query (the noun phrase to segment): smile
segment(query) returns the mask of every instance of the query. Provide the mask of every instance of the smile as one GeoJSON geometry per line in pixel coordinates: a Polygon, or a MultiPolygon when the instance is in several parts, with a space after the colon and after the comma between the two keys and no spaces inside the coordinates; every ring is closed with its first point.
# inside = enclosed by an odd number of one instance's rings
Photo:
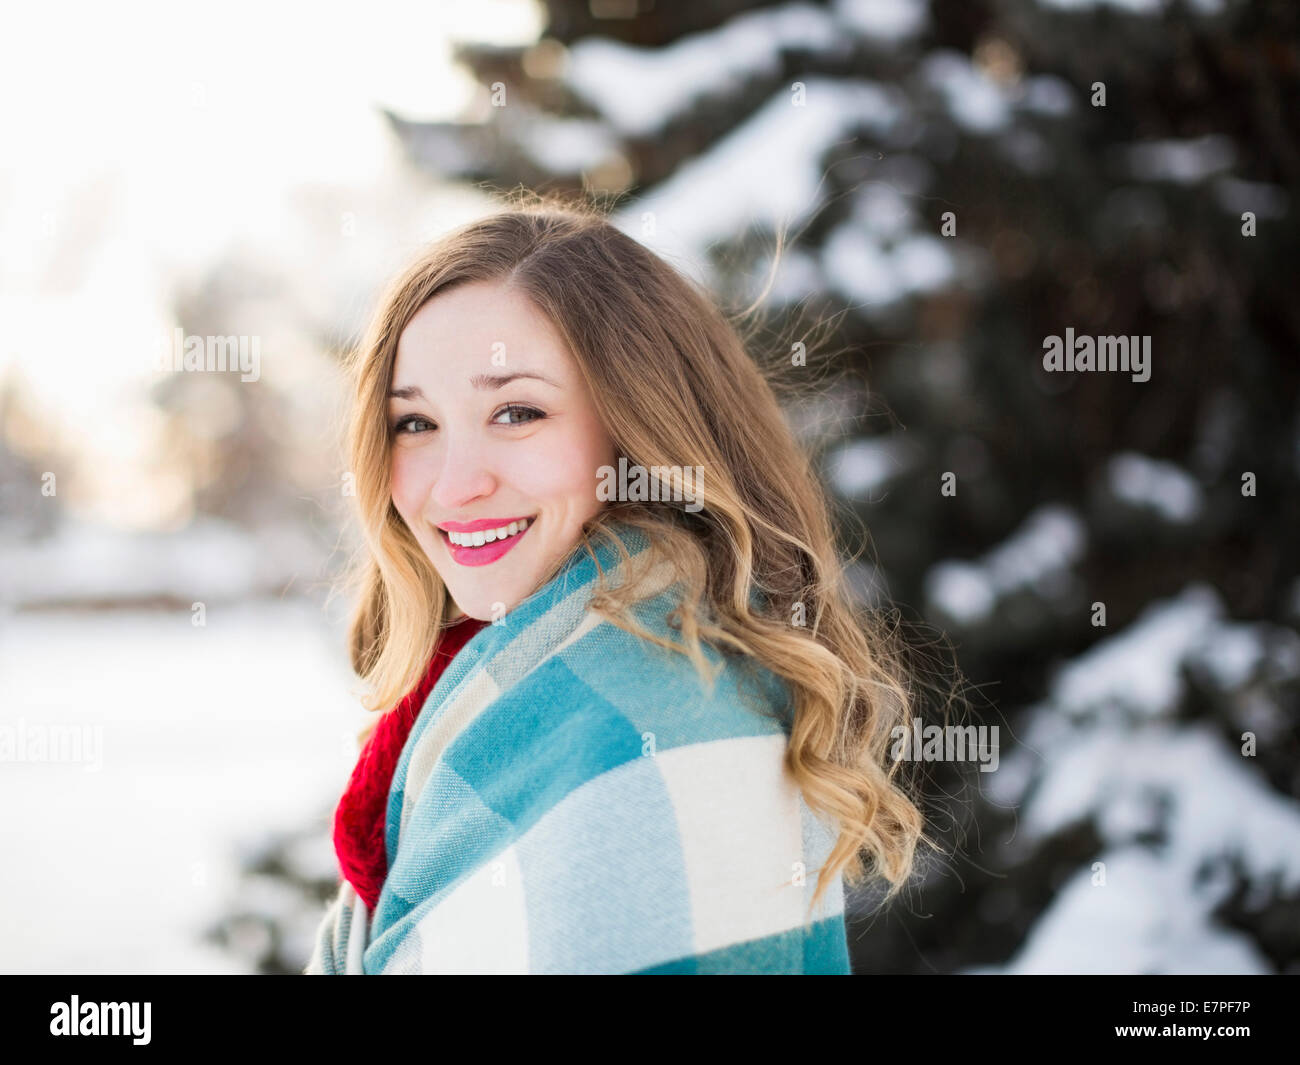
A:
{"type": "MultiPolygon", "coordinates": [[[[471,530],[465,526],[455,529],[439,528],[451,556],[458,564],[470,566],[487,565],[500,559],[518,543],[536,520],[535,516],[513,519],[503,519],[500,524],[490,525],[484,521],[469,523],[481,527],[471,530]]],[[[450,521],[447,525],[460,525],[450,521]]]]}

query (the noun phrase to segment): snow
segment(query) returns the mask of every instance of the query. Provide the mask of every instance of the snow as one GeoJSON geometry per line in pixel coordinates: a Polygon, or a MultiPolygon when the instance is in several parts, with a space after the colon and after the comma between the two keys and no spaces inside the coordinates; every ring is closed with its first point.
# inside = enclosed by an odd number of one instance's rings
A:
{"type": "Polygon", "coordinates": [[[833,6],[835,13],[845,25],[867,38],[896,43],[918,35],[925,27],[928,21],[927,5],[920,0],[836,0],[833,6]]]}
{"type": "Polygon", "coordinates": [[[1102,853],[1097,860],[1105,865],[1105,884],[1095,884],[1092,868],[1081,869],[1061,889],[1013,959],[997,971],[1006,975],[1072,974],[1269,974],[1273,968],[1245,934],[1208,925],[1202,904],[1188,898],[1188,888],[1181,876],[1145,849],[1132,847],[1102,853]]]}
{"type": "Polygon", "coordinates": [[[912,465],[914,458],[898,439],[888,437],[853,440],[836,448],[826,458],[826,474],[835,491],[844,498],[853,500],[864,499],[875,502],[871,497],[912,465]]]}
{"type": "Polygon", "coordinates": [[[902,281],[895,270],[890,253],[862,229],[850,223],[843,223],[829,235],[823,246],[823,269],[834,289],[847,300],[868,309],[879,309],[898,301],[904,294],[902,281]]]}
{"type": "MultiPolygon", "coordinates": [[[[1213,634],[1204,639],[1195,657],[1197,666],[1210,675],[1221,691],[1230,691],[1245,686],[1268,657],[1264,643],[1266,626],[1253,626],[1245,623],[1234,626],[1216,626],[1213,634]]],[[[1293,633],[1287,633],[1292,637],[1291,649],[1293,656],[1300,637],[1293,633]]]]}
{"type": "Polygon", "coordinates": [[[594,167],[613,155],[617,149],[617,141],[607,124],[596,120],[556,118],[531,110],[512,132],[512,136],[524,151],[541,167],[557,174],[577,173],[594,167]]]}
{"type": "MultiPolygon", "coordinates": [[[[781,250],[779,263],[767,297],[775,305],[797,304],[806,299],[810,293],[822,291],[825,283],[817,259],[806,251],[796,247],[788,247],[781,250]]],[[[769,257],[763,267],[761,278],[754,279],[749,292],[749,299],[756,299],[767,282],[767,276],[771,269],[771,258],[769,257]]]]}
{"type": "Polygon", "coordinates": [[[1225,210],[1238,216],[1247,211],[1251,211],[1259,218],[1282,218],[1288,214],[1289,197],[1285,189],[1279,185],[1260,182],[1249,182],[1225,175],[1214,181],[1213,190],[1216,198],[1225,210]]]}
{"type": "Polygon", "coordinates": [[[1196,479],[1176,465],[1128,450],[1113,456],[1107,466],[1108,486],[1116,497],[1131,504],[1153,509],[1169,522],[1180,523],[1190,522],[1200,515],[1203,504],[1202,491],[1196,479]]]}
{"type": "Polygon", "coordinates": [[[1202,641],[1223,608],[1217,595],[1207,584],[1192,584],[1174,599],[1148,605],[1123,635],[1103,640],[1059,671],[1051,687],[1050,700],[1072,714],[1088,713],[1100,707],[1120,707],[1150,718],[1170,712],[1181,691],[1179,671],[1182,660],[1202,641]]]}
{"type": "Polygon", "coordinates": [[[867,401],[864,388],[852,381],[846,381],[831,389],[782,396],[783,410],[795,436],[810,454],[841,444],[849,428],[861,420],[863,407],[867,401]]]}
{"type": "Polygon", "coordinates": [[[925,577],[924,592],[927,602],[958,625],[972,625],[988,617],[1002,597],[1029,587],[1052,595],[1060,590],[1071,566],[1082,557],[1086,543],[1086,531],[1081,520],[1071,509],[1059,504],[1044,504],[1035,509],[1008,539],[975,562],[946,560],[933,566],[925,577]]]}
{"type": "MultiPolygon", "coordinates": [[[[1038,0],[1042,6],[1070,12],[1092,9],[1102,6],[1106,6],[1135,15],[1155,15],[1170,4],[1172,0],[1038,0]]],[[[1202,14],[1217,14],[1224,10],[1223,0],[1187,0],[1188,6],[1202,14]]]]}
{"type": "MultiPolygon", "coordinates": [[[[1300,890],[1300,804],[1273,791],[1264,779],[1249,768],[1249,762],[1204,724],[1178,728],[1163,723],[1134,732],[1111,721],[1096,721],[1075,731],[1068,740],[1043,751],[1037,785],[1021,809],[1025,843],[1048,835],[1081,818],[1091,816],[1108,848],[1133,847],[1137,832],[1151,829],[1131,816],[1134,806],[1148,806],[1158,797],[1161,846],[1153,848],[1144,866],[1159,873],[1131,882],[1108,868],[1105,896],[1113,895],[1102,912],[1070,914],[1076,903],[1067,887],[1039,923],[1050,939],[1055,920],[1072,923],[1079,940],[1095,939],[1113,952],[1126,942],[1105,925],[1115,914],[1142,904],[1152,883],[1160,886],[1154,897],[1163,900],[1160,919],[1147,922],[1165,941],[1161,949],[1194,952],[1200,937],[1191,930],[1193,924],[1207,925],[1229,882],[1225,876],[1205,880],[1201,867],[1209,861],[1224,869],[1239,860],[1249,880],[1262,883],[1275,877],[1279,894],[1300,890]]],[[[1019,959],[1013,960],[1008,971],[1021,971],[1024,957],[1040,951],[1075,966],[1076,958],[1036,941],[1041,931],[1036,926],[1019,959]]],[[[1191,963],[1205,971],[1206,958],[1194,958],[1191,963]]],[[[1272,971],[1270,966],[1232,971],[1272,971]]]]}
{"type": "Polygon", "coordinates": [[[896,89],[869,82],[817,78],[808,80],[802,106],[794,103],[789,92],[779,92],[751,118],[719,141],[710,152],[681,166],[673,176],[639,199],[631,201],[611,217],[615,224],[702,282],[711,282],[710,269],[702,256],[714,242],[735,238],[753,225],[765,225],[772,230],[799,224],[818,208],[823,199],[820,159],[829,146],[857,125],[873,129],[884,135],[902,117],[901,93],[896,89]]]}
{"type": "MultiPolygon", "coordinates": [[[[868,81],[815,77],[803,80],[802,100],[783,87],[755,114],[644,197],[627,203],[613,218],[620,227],[700,281],[710,284],[712,267],[705,261],[709,247],[758,226],[773,231],[802,223],[823,203],[821,158],[834,143],[863,128],[885,142],[905,130],[908,111],[900,89],[868,81]]],[[[782,48],[832,49],[856,32],[894,41],[917,31],[926,16],[922,3],[840,3],[831,13],[797,4],[750,13],[664,49],[640,49],[602,38],[581,40],[572,47],[565,81],[625,136],[650,137],[699,98],[735,85],[738,79],[775,67],[782,48]]],[[[831,235],[822,250],[820,265],[832,287],[857,304],[885,308],[908,295],[942,289],[957,276],[957,264],[950,246],[932,234],[915,232],[917,217],[901,193],[884,181],[865,182],[852,218],[831,235]]],[[[1068,92],[1048,78],[1030,79],[1011,94],[954,51],[929,56],[922,73],[943,94],[958,123],[981,133],[1004,128],[1020,100],[1054,114],[1069,106],[1068,92]]],[[[1021,165],[1040,165],[1032,144],[1014,143],[1021,165]]]]}
{"type": "Polygon", "coordinates": [[[1074,112],[1076,105],[1075,89],[1060,76],[1049,74],[1042,74],[1025,78],[1021,84],[1018,103],[1024,110],[1050,117],[1062,117],[1074,112]]]}
{"type": "Polygon", "coordinates": [[[888,184],[873,181],[856,196],[850,216],[829,235],[822,249],[823,270],[831,286],[847,300],[870,311],[884,309],[906,296],[944,288],[957,277],[957,265],[949,245],[943,240],[929,234],[910,233],[918,218],[905,197],[888,184]]]}
{"type": "MultiPolygon", "coordinates": [[[[1089,819],[1103,841],[1104,883],[1095,883],[1092,862],[1062,888],[1003,972],[1196,972],[1269,973],[1274,969],[1246,936],[1215,926],[1213,913],[1235,882],[1230,869],[1237,864],[1256,889],[1245,905],[1259,906],[1267,892],[1292,893],[1300,889],[1300,803],[1275,791],[1241,751],[1206,723],[1180,724],[1177,715],[1186,695],[1184,666],[1204,666],[1225,685],[1249,681],[1264,660],[1286,680],[1300,676],[1300,637],[1289,630],[1224,620],[1222,604],[1213,589],[1199,583],[1149,608],[1124,630],[1077,657],[1054,678],[1048,698],[1032,709],[1021,743],[1004,751],[999,772],[987,785],[993,801],[1019,807],[1019,828],[1013,847],[1028,852],[1046,837],[1089,819]]],[[[1265,694],[1256,693],[1255,705],[1242,708],[1259,720],[1284,716],[1265,694]]]]}
{"type": "Polygon", "coordinates": [[[897,189],[883,182],[871,182],[856,193],[853,205],[853,216],[874,235],[884,239],[897,239],[905,236],[917,221],[917,217],[907,200],[897,189]]]}
{"type": "Polygon", "coordinates": [[[936,607],[959,624],[971,625],[991,614],[996,607],[997,591],[980,567],[958,562],[944,562],[932,569],[926,580],[926,597],[936,607]]]}
{"type": "MultiPolygon", "coordinates": [[[[1300,677],[1300,637],[1291,630],[1269,625],[1225,620],[1222,599],[1211,586],[1197,581],[1170,598],[1150,604],[1124,630],[1104,638],[1057,670],[1042,703],[1030,712],[1035,713],[1025,746],[1037,750],[1060,744],[1081,723],[1102,718],[1117,725],[1148,724],[1172,717],[1185,695],[1184,668],[1195,667],[1226,691],[1248,683],[1267,662],[1275,680],[1300,677]]],[[[1055,819],[1058,823],[1084,814],[1082,807],[1055,819]]]]}
{"type": "Polygon", "coordinates": [[[0,604],[55,604],[86,600],[124,601],[163,596],[189,602],[227,600],[281,587],[319,553],[300,527],[266,530],[258,537],[219,519],[204,516],[177,532],[123,530],[68,518],[48,538],[0,544],[0,570],[6,577],[0,588],[0,604]]]}
{"type": "Polygon", "coordinates": [[[956,264],[948,247],[942,239],[927,234],[910,237],[898,244],[891,253],[891,258],[899,274],[901,284],[907,292],[923,292],[943,288],[952,282],[956,275],[956,264]]]}
{"type": "Polygon", "coordinates": [[[356,757],[356,735],[367,718],[353,694],[342,636],[323,625],[318,609],[303,604],[262,602],[208,613],[206,628],[194,628],[187,611],[12,614],[4,619],[0,655],[0,700],[6,724],[101,726],[104,738],[101,770],[66,764],[10,764],[0,770],[0,808],[25,811],[0,823],[0,895],[7,903],[0,917],[0,971],[33,973],[242,972],[248,963],[201,942],[199,934],[233,902],[238,908],[283,908],[284,902],[255,887],[246,891],[236,878],[236,857],[265,833],[315,824],[340,794],[356,757]]]}
{"type": "Polygon", "coordinates": [[[1235,152],[1231,139],[1221,134],[1208,134],[1201,137],[1188,140],[1164,140],[1133,144],[1127,150],[1128,164],[1133,175],[1139,179],[1151,181],[1167,181],[1188,185],[1197,183],[1232,166],[1235,160],[1235,152]]]}
{"type": "Polygon", "coordinates": [[[942,95],[953,119],[967,131],[980,134],[993,132],[1008,127],[1014,100],[1010,93],[982,72],[963,54],[947,49],[932,52],[919,67],[922,78],[942,95]]]}
{"type": "Polygon", "coordinates": [[[1137,14],[1154,14],[1159,11],[1164,0],[1038,0],[1042,5],[1062,10],[1075,11],[1104,5],[1137,14]]]}
{"type": "Polygon", "coordinates": [[[926,5],[919,0],[837,0],[829,12],[821,6],[795,3],[739,14],[716,29],[694,34],[663,48],[642,48],[601,37],[586,37],[570,46],[563,78],[567,86],[627,137],[651,137],[701,99],[732,89],[748,80],[779,71],[782,51],[843,52],[854,37],[893,46],[920,33],[928,19],[926,5]]]}
{"type": "Polygon", "coordinates": [[[997,604],[997,592],[980,566],[956,561],[945,561],[935,565],[927,574],[925,580],[925,597],[932,607],[940,611],[959,625],[970,626],[989,616],[997,604]]]}
{"type": "Polygon", "coordinates": [[[716,30],[692,35],[664,48],[636,48],[607,38],[589,37],[573,43],[563,77],[568,86],[628,137],[650,137],[695,101],[757,75],[778,69],[781,49],[829,50],[843,44],[843,28],[822,8],[804,4],[794,4],[738,15],[716,30]]]}

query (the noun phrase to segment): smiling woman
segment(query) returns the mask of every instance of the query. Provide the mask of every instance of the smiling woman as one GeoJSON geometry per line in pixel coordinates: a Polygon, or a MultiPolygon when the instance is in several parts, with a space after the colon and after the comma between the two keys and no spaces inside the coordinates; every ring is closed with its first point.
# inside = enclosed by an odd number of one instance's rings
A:
{"type": "Polygon", "coordinates": [[[848,972],[844,883],[882,877],[893,896],[909,877],[924,823],[886,751],[892,728],[911,717],[910,686],[885,631],[850,606],[824,495],[764,379],[726,318],[704,292],[590,208],[541,200],[508,208],[451,233],[420,257],[390,289],[351,364],[356,383],[349,449],[365,543],[352,636],[353,665],[374,691],[368,705],[384,712],[341,803],[335,831],[345,880],[323,919],[306,973],[487,972],[848,972]],[[614,465],[672,479],[671,470],[699,470],[691,492],[607,492],[614,465]]]}

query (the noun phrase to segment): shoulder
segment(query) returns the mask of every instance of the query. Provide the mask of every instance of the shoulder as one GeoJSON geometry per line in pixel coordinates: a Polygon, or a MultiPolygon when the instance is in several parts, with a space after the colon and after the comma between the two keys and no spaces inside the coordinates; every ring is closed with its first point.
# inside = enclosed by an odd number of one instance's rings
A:
{"type": "Polygon", "coordinates": [[[775,781],[787,743],[788,687],[755,664],[708,651],[709,666],[720,670],[710,688],[685,655],[668,650],[599,618],[589,617],[558,648],[514,684],[498,694],[460,734],[445,755],[452,769],[490,804],[506,804],[512,817],[526,818],[552,806],[570,792],[607,771],[653,756],[666,773],[701,771],[707,762],[715,779],[731,771],[758,784],[757,764],[775,781]]]}
{"type": "Polygon", "coordinates": [[[512,735],[516,754],[534,770],[529,788],[537,802],[539,853],[567,854],[564,842],[602,840],[615,851],[602,859],[624,869],[650,864],[661,870],[676,869],[677,884],[728,886],[733,900],[739,882],[793,907],[795,893],[781,889],[821,845],[822,836],[787,765],[789,687],[754,661],[708,652],[709,665],[719,670],[711,689],[685,655],[665,649],[601,620],[552,656],[502,699],[501,721],[529,722],[512,735]]]}
{"type": "MultiPolygon", "coordinates": [[[[568,693],[579,723],[597,724],[605,715],[623,719],[640,737],[650,733],[659,749],[723,739],[788,735],[792,704],[790,689],[785,681],[752,657],[725,654],[706,644],[701,649],[714,682],[708,683],[685,652],[671,650],[602,618],[589,616],[570,639],[525,680],[524,687],[534,694],[552,689],[568,693]]],[[[642,607],[635,619],[656,635],[681,645],[681,637],[666,624],[662,609],[642,607]]]]}

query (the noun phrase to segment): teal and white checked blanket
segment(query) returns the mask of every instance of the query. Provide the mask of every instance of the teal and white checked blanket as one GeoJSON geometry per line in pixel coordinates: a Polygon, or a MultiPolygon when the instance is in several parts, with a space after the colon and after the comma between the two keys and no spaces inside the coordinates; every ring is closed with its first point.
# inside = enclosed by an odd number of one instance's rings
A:
{"type": "MultiPolygon", "coordinates": [[[[783,762],[792,702],[785,682],[753,660],[704,649],[710,664],[727,663],[709,692],[688,658],[626,632],[587,610],[598,569],[581,546],[552,581],[472,639],[438,678],[402,751],[388,798],[386,833],[389,872],[373,915],[345,880],[320,924],[306,974],[501,973],[849,973],[842,879],[837,877],[813,913],[808,910],[821,865],[835,840],[827,823],[808,808],[783,762]]],[[[666,616],[676,600],[668,580],[659,594],[637,605],[636,619],[652,631],[680,643],[666,616]]],[[[633,556],[646,548],[642,533],[622,524],[618,533],[633,556]]],[[[618,568],[613,546],[602,543],[596,554],[605,570],[618,568]]]]}

